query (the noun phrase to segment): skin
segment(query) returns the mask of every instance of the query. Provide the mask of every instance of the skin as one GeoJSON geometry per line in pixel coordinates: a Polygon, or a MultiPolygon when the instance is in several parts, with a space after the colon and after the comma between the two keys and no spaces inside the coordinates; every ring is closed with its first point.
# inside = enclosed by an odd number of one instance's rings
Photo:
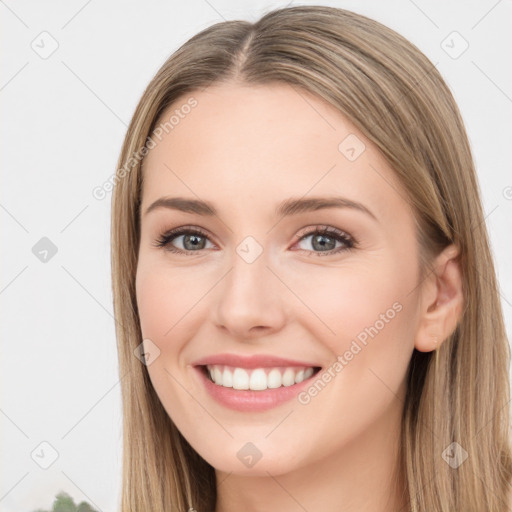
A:
{"type": "MultiPolygon", "coordinates": [[[[169,113],[193,96],[199,104],[149,151],[144,163],[144,183],[141,207],[141,239],[136,280],[136,292],[143,336],[156,344],[161,353],[146,369],[166,411],[195,450],[215,468],[218,484],[217,512],[278,510],[371,511],[396,511],[405,505],[399,496],[404,482],[391,483],[398,447],[407,367],[413,350],[432,351],[454,330],[462,309],[461,275],[455,246],[450,246],[435,259],[435,271],[420,283],[419,254],[412,212],[400,183],[377,149],[347,119],[320,98],[284,84],[258,86],[224,83],[190,95],[169,107],[169,113]],[[242,355],[267,354],[308,361],[326,369],[350,348],[352,341],[397,302],[402,308],[306,406],[294,400],[265,412],[240,412],[225,408],[208,396],[191,363],[207,355],[229,352],[242,355]],[[354,209],[329,208],[278,219],[273,213],[278,203],[290,197],[342,196],[365,205],[377,219],[354,209]],[[201,227],[209,236],[193,254],[176,254],[153,244],[167,230],[182,226],[201,227]],[[326,256],[312,241],[315,226],[336,227],[357,239],[357,247],[326,256]],[[219,212],[211,217],[162,208],[144,214],[149,205],[163,196],[209,200],[219,212]],[[350,134],[355,134],[367,147],[355,161],[349,161],[337,146],[350,134]],[[235,251],[247,236],[253,236],[264,252],[250,264],[235,251]],[[254,443],[263,456],[251,469],[243,465],[236,453],[248,442],[254,443]]],[[[170,243],[182,251],[184,238],[179,236],[170,243]]],[[[334,250],[344,246],[338,241],[334,250]]]]}

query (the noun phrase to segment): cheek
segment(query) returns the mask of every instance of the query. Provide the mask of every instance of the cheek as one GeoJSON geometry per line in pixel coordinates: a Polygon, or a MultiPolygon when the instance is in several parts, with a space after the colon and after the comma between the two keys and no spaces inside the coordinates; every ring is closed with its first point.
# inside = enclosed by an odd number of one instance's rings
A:
{"type": "Polygon", "coordinates": [[[137,305],[139,313],[141,328],[143,337],[157,340],[161,338],[164,334],[172,325],[172,319],[168,316],[170,311],[173,311],[173,294],[166,293],[165,279],[157,279],[156,273],[150,272],[139,271],[137,275],[136,286],[137,305]]]}
{"type": "Polygon", "coordinates": [[[414,288],[416,277],[414,265],[404,266],[382,258],[380,264],[365,265],[364,270],[355,268],[335,270],[329,269],[330,279],[313,280],[320,285],[310,287],[303,291],[308,306],[317,316],[307,316],[309,326],[330,350],[333,360],[338,356],[343,356],[355,378],[360,377],[371,368],[382,373],[392,387],[398,387],[405,371],[413,349],[415,326],[415,294],[410,293],[414,288]]]}
{"type": "MultiPolygon", "coordinates": [[[[345,269],[331,278],[329,287],[324,289],[311,288],[307,296],[309,307],[317,313],[321,320],[310,315],[307,328],[331,351],[331,361],[315,382],[298,398],[311,421],[316,423],[319,433],[323,432],[321,424],[334,423],[332,439],[337,435],[334,431],[343,431],[346,437],[340,436],[340,444],[360,432],[391,408],[399,407],[403,402],[398,398],[404,391],[404,379],[413,349],[415,313],[415,296],[411,292],[415,278],[414,268],[408,269],[394,267],[383,259],[382,266],[377,265],[371,266],[371,270],[357,271],[356,267],[349,272],[345,269]],[[351,421],[347,423],[347,411],[351,421]]],[[[323,445],[327,453],[329,446],[321,440],[321,434],[317,442],[323,445]]]]}
{"type": "Polygon", "coordinates": [[[193,337],[193,329],[189,321],[193,316],[191,310],[198,299],[194,298],[201,292],[198,286],[193,284],[193,280],[186,279],[186,273],[174,272],[170,273],[169,269],[153,261],[149,262],[142,259],[139,263],[136,279],[136,295],[140,322],[143,339],[149,339],[159,349],[159,354],[147,368],[152,384],[162,404],[171,418],[175,421],[175,416],[186,415],[187,407],[187,395],[182,392],[179,384],[182,380],[180,358],[187,341],[193,337]]]}
{"type": "Polygon", "coordinates": [[[142,333],[145,338],[155,339],[156,344],[165,344],[160,347],[164,351],[166,340],[174,339],[173,343],[182,338],[183,332],[178,339],[175,332],[187,325],[186,316],[194,306],[204,295],[208,288],[201,280],[196,280],[188,270],[170,272],[168,268],[159,264],[141,263],[138,268],[136,282],[136,295],[142,333]]]}

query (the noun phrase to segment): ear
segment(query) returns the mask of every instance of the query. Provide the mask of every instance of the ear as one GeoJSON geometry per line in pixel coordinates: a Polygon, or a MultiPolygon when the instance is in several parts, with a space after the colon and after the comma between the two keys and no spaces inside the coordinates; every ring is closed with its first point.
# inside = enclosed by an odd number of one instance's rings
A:
{"type": "Polygon", "coordinates": [[[415,347],[418,351],[429,352],[438,348],[455,330],[460,319],[464,304],[462,285],[462,271],[458,260],[459,249],[453,244],[443,250],[435,259],[433,272],[428,276],[422,284],[421,295],[420,318],[415,340],[415,347]]]}

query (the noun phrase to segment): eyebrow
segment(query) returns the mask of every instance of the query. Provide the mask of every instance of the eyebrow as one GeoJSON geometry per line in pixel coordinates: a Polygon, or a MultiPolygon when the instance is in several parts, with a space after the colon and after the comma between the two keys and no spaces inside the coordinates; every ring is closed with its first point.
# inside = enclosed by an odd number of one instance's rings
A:
{"type": "MultiPolygon", "coordinates": [[[[307,212],[331,208],[350,208],[364,213],[378,221],[376,217],[367,207],[362,204],[343,197],[335,196],[329,197],[291,198],[280,202],[275,211],[275,215],[281,217],[289,216],[307,212]]],[[[218,213],[215,207],[209,202],[201,200],[178,197],[161,197],[152,203],[146,210],[144,214],[145,215],[158,208],[164,208],[176,210],[188,213],[193,213],[204,216],[217,216],[218,213]]]]}

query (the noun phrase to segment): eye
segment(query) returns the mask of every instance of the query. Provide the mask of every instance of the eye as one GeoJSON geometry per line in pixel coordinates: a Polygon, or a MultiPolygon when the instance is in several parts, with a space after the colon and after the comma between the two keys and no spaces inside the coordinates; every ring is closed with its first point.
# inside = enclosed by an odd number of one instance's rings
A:
{"type": "Polygon", "coordinates": [[[205,244],[208,239],[208,234],[197,228],[181,227],[167,232],[160,236],[160,238],[156,240],[154,245],[157,247],[164,248],[171,252],[185,254],[195,252],[199,252],[200,250],[205,248],[205,244]],[[181,241],[185,249],[181,249],[174,246],[170,243],[179,239],[183,239],[181,241]]]}
{"type": "Polygon", "coordinates": [[[306,249],[299,249],[308,252],[312,252],[317,256],[327,256],[342,252],[353,248],[357,245],[355,239],[348,234],[336,228],[327,226],[317,226],[305,234],[298,235],[300,243],[309,238],[312,237],[309,243],[305,244],[315,249],[318,249],[318,251],[306,249]],[[336,248],[336,243],[341,244],[341,247],[336,248]]]}

